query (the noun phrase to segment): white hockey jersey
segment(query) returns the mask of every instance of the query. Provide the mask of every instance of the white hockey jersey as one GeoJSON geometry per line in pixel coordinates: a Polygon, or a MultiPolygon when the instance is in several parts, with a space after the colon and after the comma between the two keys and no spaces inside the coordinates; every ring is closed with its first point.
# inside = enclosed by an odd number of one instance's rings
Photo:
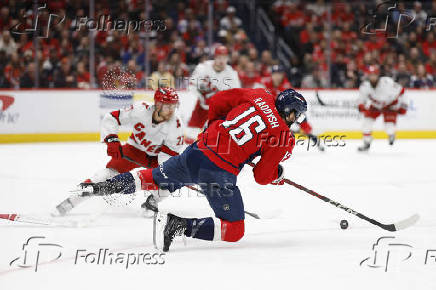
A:
{"type": "Polygon", "coordinates": [[[230,65],[226,65],[225,69],[223,71],[217,72],[213,67],[214,60],[207,60],[197,65],[190,79],[189,84],[189,91],[195,95],[199,98],[201,107],[206,110],[210,107],[208,106],[209,100],[216,92],[233,88],[240,88],[241,84],[237,73],[230,65]]]}
{"type": "Polygon", "coordinates": [[[128,139],[127,143],[144,152],[150,156],[157,156],[161,151],[170,155],[174,155],[181,152],[183,148],[183,129],[177,111],[170,120],[155,124],[152,121],[154,106],[145,102],[137,102],[129,108],[111,112],[106,114],[102,121],[101,136],[102,142],[108,135],[117,134],[121,125],[132,125],[132,133],[128,139]]]}
{"type": "Polygon", "coordinates": [[[359,104],[363,104],[368,110],[371,106],[379,110],[386,109],[397,110],[401,107],[406,108],[406,105],[404,97],[404,88],[389,77],[380,77],[378,82],[375,88],[372,87],[369,81],[365,81],[360,85],[359,90],[359,104]]]}

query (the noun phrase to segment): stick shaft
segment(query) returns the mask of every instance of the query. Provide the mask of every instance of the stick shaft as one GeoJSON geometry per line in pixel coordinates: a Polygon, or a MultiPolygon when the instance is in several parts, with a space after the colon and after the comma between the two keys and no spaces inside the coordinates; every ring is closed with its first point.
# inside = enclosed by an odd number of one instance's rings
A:
{"type": "Polygon", "coordinates": [[[54,226],[58,225],[62,225],[64,224],[57,223],[52,221],[48,219],[43,219],[35,217],[29,215],[11,214],[0,214],[0,219],[10,220],[10,221],[26,223],[32,224],[45,225],[54,226]]]}
{"type": "MultiPolygon", "coordinates": [[[[364,215],[364,214],[358,212],[350,208],[345,206],[340,203],[333,200],[316,192],[305,187],[290,180],[285,178],[284,182],[297,188],[309,194],[335,206],[336,207],[342,209],[347,212],[367,221],[386,230],[391,231],[396,231],[395,225],[391,224],[387,225],[381,223],[364,215]]],[[[254,168],[255,164],[252,162],[247,163],[254,168]]]]}

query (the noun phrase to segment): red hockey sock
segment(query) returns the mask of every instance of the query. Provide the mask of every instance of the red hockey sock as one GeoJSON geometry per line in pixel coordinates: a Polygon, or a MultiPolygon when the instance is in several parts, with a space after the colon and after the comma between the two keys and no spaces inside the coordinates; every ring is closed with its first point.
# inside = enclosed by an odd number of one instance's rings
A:
{"type": "Polygon", "coordinates": [[[221,220],[221,240],[224,241],[231,242],[235,242],[239,240],[243,237],[244,233],[244,220],[241,220],[232,222],[224,220],[221,220]]]}

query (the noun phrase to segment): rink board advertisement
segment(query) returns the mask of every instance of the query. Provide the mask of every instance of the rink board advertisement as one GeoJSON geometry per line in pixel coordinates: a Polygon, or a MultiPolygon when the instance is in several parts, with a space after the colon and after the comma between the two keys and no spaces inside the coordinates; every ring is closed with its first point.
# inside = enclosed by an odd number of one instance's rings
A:
{"type": "MultiPolygon", "coordinates": [[[[130,106],[133,102],[141,100],[152,101],[152,91],[139,91],[127,93],[121,97],[105,96],[101,90],[51,90],[0,90],[0,143],[43,141],[93,141],[99,139],[100,121],[106,112],[116,108],[130,106]]],[[[357,109],[358,90],[318,90],[318,98],[314,90],[300,90],[309,102],[307,117],[317,134],[341,132],[347,134],[349,138],[360,138],[362,116],[357,109]]],[[[436,116],[432,111],[436,106],[436,90],[411,90],[405,90],[409,109],[406,115],[399,117],[397,129],[399,138],[436,138],[436,116]]],[[[187,121],[197,100],[186,90],[179,92],[181,102],[179,111],[183,121],[187,121]]],[[[382,136],[376,132],[383,130],[383,123],[380,118],[375,125],[375,137],[382,136]]]]}

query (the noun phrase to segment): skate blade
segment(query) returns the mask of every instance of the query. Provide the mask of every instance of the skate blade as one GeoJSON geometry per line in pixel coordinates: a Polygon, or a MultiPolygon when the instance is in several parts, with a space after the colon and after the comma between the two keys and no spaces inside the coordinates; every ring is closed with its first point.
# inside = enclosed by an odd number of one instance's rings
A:
{"type": "Polygon", "coordinates": [[[153,242],[155,249],[161,252],[163,252],[164,240],[164,229],[167,222],[167,214],[159,213],[155,212],[154,214],[153,225],[153,242]]]}

